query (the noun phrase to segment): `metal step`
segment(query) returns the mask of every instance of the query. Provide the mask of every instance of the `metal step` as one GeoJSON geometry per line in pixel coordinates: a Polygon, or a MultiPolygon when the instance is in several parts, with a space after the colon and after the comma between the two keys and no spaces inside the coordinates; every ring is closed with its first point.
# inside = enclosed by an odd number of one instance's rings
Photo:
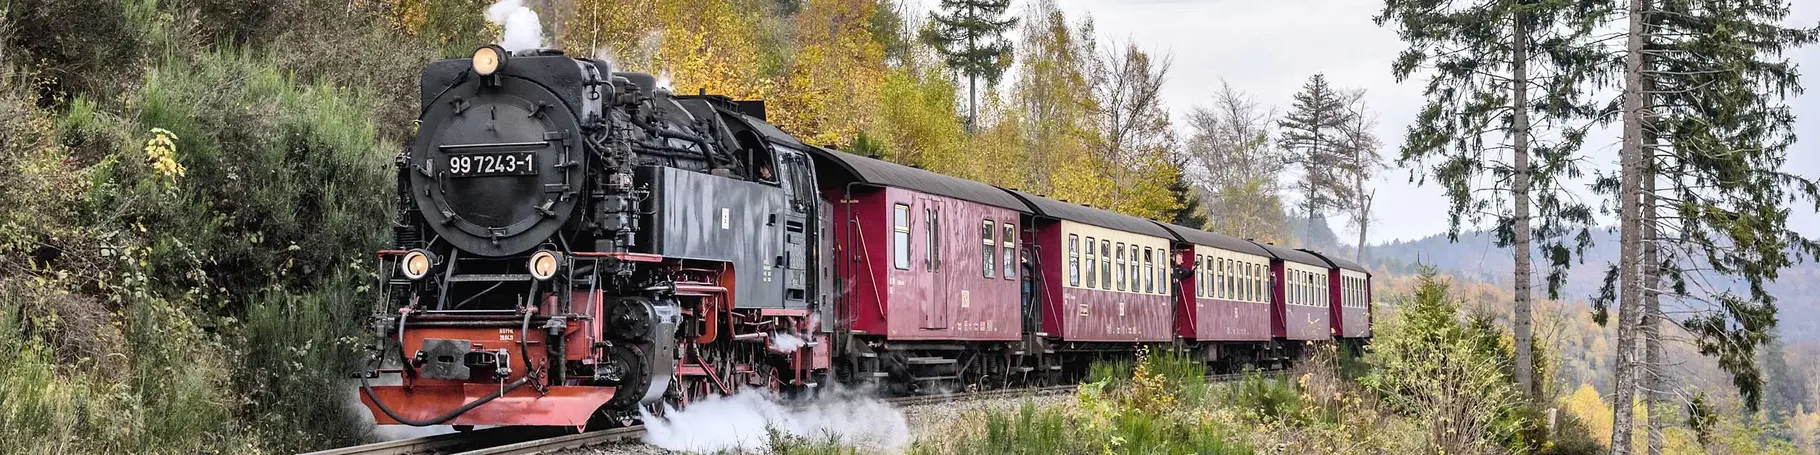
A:
{"type": "Polygon", "coordinates": [[[907,359],[907,364],[912,365],[937,365],[956,364],[958,360],[938,357],[911,357],[907,359]]]}
{"type": "Polygon", "coordinates": [[[878,378],[884,378],[889,377],[889,372],[870,372],[871,377],[878,378]]]}
{"type": "Polygon", "coordinates": [[[920,377],[915,378],[914,381],[920,382],[929,381],[956,380],[960,377],[957,375],[951,375],[947,376],[942,376],[920,377]]]}

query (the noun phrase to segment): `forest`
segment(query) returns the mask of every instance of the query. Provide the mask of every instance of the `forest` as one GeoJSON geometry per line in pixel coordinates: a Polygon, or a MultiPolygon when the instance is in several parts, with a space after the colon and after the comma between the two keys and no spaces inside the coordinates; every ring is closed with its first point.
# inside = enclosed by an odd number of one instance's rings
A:
{"type": "Polygon", "coordinates": [[[1347,246],[1379,272],[1378,319],[1392,322],[1371,354],[1323,359],[1298,382],[1244,384],[1222,399],[1160,405],[1154,381],[1108,381],[1101,409],[984,417],[1033,425],[1143,416],[1229,436],[1197,447],[1290,445],[1310,454],[1445,450],[1454,453],[1814,453],[1820,435],[1820,372],[1811,368],[1820,347],[1777,342],[1777,305],[1812,292],[1775,287],[1779,274],[1820,249],[1788,228],[1788,205],[1813,205],[1818,189],[1810,179],[1778,171],[1793,141],[1793,117],[1782,102],[1801,88],[1784,53],[1816,40],[1820,28],[1784,28],[1787,2],[1475,0],[1463,3],[1387,0],[1375,22],[1398,33],[1409,48],[1383,69],[1425,89],[1424,109],[1405,137],[1378,137],[1367,95],[1338,74],[1311,74],[1291,99],[1262,99],[1222,82],[1171,80],[1172,56],[1099,34],[1090,15],[1064,12],[1053,0],[943,0],[932,11],[884,0],[0,0],[0,351],[0,412],[0,453],[283,453],[343,446],[373,437],[346,384],[372,298],[373,252],[390,239],[392,160],[414,135],[420,68],[503,39],[505,24],[520,8],[532,11],[541,44],[658,75],[678,93],[706,92],[766,101],[770,120],[811,143],[1100,208],[1284,245],[1347,246]],[[1518,251],[1510,268],[1479,276],[1443,273],[1390,252],[1377,260],[1366,234],[1381,214],[1370,183],[1382,173],[1409,171],[1449,198],[1451,234],[1518,251]],[[1171,83],[1221,84],[1218,94],[1176,119],[1161,90],[1171,83]],[[1445,372],[1498,392],[1469,397],[1442,394],[1420,377],[1445,372]],[[1585,132],[1595,126],[1623,129],[1623,152],[1593,156],[1585,132]],[[1597,202],[1565,197],[1569,181],[1593,179],[1597,202]],[[1580,162],[1622,159],[1621,172],[1588,176],[1580,162]],[[1341,412],[1374,413],[1381,427],[1334,421],[1341,412]],[[1348,240],[1335,237],[1329,218],[1348,220],[1348,240]],[[1587,259],[1594,244],[1623,251],[1587,259]],[[1586,302],[1555,297],[1575,285],[1586,302]],[[1595,226],[1595,214],[1623,220],[1616,226],[1595,226]],[[1664,313],[1661,302],[1684,303],[1688,311],[1664,313]],[[1670,368],[1662,358],[1700,358],[1670,368]],[[1473,412],[1443,416],[1440,405],[1473,412]]]}

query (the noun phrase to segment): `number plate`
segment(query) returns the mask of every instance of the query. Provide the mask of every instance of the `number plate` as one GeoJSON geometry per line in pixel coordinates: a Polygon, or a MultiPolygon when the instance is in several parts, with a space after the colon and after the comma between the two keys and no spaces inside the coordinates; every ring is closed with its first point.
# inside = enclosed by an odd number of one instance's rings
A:
{"type": "Polygon", "coordinates": [[[516,176],[537,174],[534,151],[533,152],[462,154],[449,156],[445,167],[452,177],[516,176]]]}

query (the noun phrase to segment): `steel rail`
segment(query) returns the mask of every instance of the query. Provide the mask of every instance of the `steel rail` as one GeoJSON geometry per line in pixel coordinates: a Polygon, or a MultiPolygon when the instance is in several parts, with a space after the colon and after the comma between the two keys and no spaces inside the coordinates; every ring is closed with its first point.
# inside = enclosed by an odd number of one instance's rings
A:
{"type": "Polygon", "coordinates": [[[531,455],[561,451],[638,439],[644,435],[644,427],[641,425],[567,435],[457,453],[456,455],[531,455]]]}
{"type": "Polygon", "coordinates": [[[513,443],[547,436],[557,429],[515,428],[499,427],[466,432],[458,432],[360,445],[306,453],[301,455],[394,455],[439,454],[493,445],[513,443]]]}
{"type": "MultiPolygon", "coordinates": [[[[526,455],[547,453],[639,439],[644,435],[644,427],[640,425],[606,430],[539,438],[556,430],[518,427],[492,428],[470,432],[446,434],[356,446],[309,453],[302,455],[403,455],[426,454],[483,455],[526,455]]],[[[980,391],[890,398],[883,401],[895,407],[927,405],[959,401],[1030,397],[1073,393],[1078,390],[1079,384],[1031,388],[997,389],[980,391]]],[[[1209,382],[1231,382],[1252,376],[1277,377],[1286,373],[1279,372],[1220,374],[1205,376],[1209,382]]]]}

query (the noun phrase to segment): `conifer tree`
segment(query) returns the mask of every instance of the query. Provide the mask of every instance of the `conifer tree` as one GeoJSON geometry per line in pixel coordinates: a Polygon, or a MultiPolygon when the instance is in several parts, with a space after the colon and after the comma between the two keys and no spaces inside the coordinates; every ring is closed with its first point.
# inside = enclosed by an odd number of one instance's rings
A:
{"type": "Polygon", "coordinates": [[[1303,193],[1302,207],[1312,233],[1314,220],[1320,217],[1327,209],[1339,206],[1349,196],[1350,188],[1338,163],[1345,162],[1343,126],[1351,120],[1343,95],[1329,85],[1323,74],[1315,74],[1304,86],[1303,90],[1295,95],[1291,110],[1278,122],[1280,130],[1279,145],[1288,152],[1288,161],[1301,165],[1304,172],[1296,187],[1303,193]]]}
{"type": "Polygon", "coordinates": [[[932,25],[922,33],[922,39],[943,55],[948,66],[968,80],[968,126],[970,132],[977,121],[978,83],[983,79],[988,87],[995,85],[1010,66],[1013,56],[1013,45],[1003,35],[1018,25],[1018,18],[1004,16],[1011,0],[941,0],[941,12],[931,12],[932,25]]]}
{"type": "Polygon", "coordinates": [[[1167,188],[1175,203],[1176,207],[1169,216],[1171,224],[1199,229],[1207,229],[1209,221],[1201,200],[1198,189],[1188,180],[1186,173],[1181,170],[1184,166],[1181,161],[1176,161],[1171,165],[1175,170],[1173,179],[1167,188]]]}
{"type": "Polygon", "coordinates": [[[1591,209],[1575,201],[1561,182],[1580,175],[1574,164],[1591,117],[1596,113],[1582,92],[1607,70],[1588,36],[1601,17],[1599,2],[1512,0],[1477,0],[1460,3],[1434,0],[1389,0],[1376,21],[1393,26],[1409,45],[1392,66],[1401,81],[1431,69],[1425,92],[1428,103],[1409,130],[1398,163],[1429,166],[1417,174],[1420,184],[1432,178],[1450,198],[1449,237],[1457,242],[1460,226],[1492,217],[1498,245],[1514,249],[1514,324],[1517,379],[1526,398],[1536,391],[1532,344],[1532,258],[1539,254],[1549,261],[1548,292],[1555,298],[1566,277],[1566,268],[1590,243],[1591,209]]]}
{"type": "MultiPolygon", "coordinates": [[[[1760,347],[1769,342],[1776,323],[1777,299],[1763,288],[1797,260],[1820,253],[1820,246],[1787,228],[1790,205],[1814,206],[1820,190],[1812,180],[1782,171],[1793,138],[1793,114],[1783,100],[1800,93],[1799,74],[1783,53],[1814,42],[1820,35],[1820,27],[1792,28],[1781,26],[1789,11],[1788,1],[1637,0],[1633,3],[1626,54],[1625,165],[1619,178],[1602,178],[1597,188],[1627,205],[1622,226],[1629,251],[1656,249],[1653,260],[1643,264],[1628,255],[1608,273],[1597,307],[1607,308],[1615,294],[1619,301],[1619,381],[1615,398],[1623,403],[1640,394],[1657,406],[1643,384],[1661,384],[1657,363],[1636,360],[1639,338],[1651,336],[1644,319],[1661,313],[1655,294],[1689,304],[1692,316],[1679,321],[1655,319],[1682,325],[1701,353],[1715,358],[1751,409],[1759,404],[1766,383],[1757,361],[1760,347]]],[[[1628,409],[1616,409],[1613,440],[1629,440],[1633,417],[1628,409]]],[[[1661,444],[1652,437],[1652,452],[1661,444]]]]}

